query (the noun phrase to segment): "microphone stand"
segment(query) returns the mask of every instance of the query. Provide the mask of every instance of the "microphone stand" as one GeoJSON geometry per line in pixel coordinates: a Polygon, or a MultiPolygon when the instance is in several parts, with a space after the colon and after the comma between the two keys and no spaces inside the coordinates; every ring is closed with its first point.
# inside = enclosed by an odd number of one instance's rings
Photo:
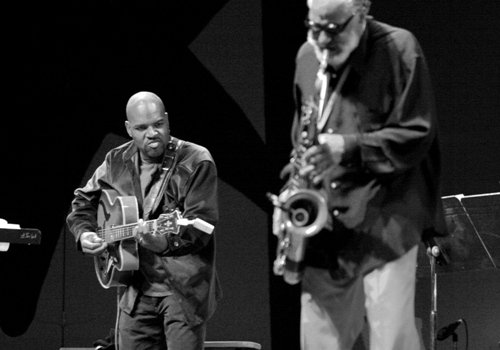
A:
{"type": "Polygon", "coordinates": [[[430,258],[431,278],[431,288],[432,292],[431,297],[431,302],[430,325],[430,350],[436,350],[436,336],[437,314],[437,283],[436,262],[436,258],[440,253],[439,246],[432,246],[428,248],[427,252],[430,258]]]}
{"type": "Polygon", "coordinates": [[[452,335],[453,345],[453,350],[457,350],[457,345],[458,337],[456,333],[454,331],[452,335]]]}

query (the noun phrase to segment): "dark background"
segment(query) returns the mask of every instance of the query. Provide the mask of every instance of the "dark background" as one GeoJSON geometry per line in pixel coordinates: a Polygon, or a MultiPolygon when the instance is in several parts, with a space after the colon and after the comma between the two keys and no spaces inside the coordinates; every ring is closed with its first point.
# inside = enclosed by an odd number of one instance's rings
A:
{"type": "MultiPolygon", "coordinates": [[[[281,185],[278,174],[290,151],[289,132],[293,112],[292,85],[295,53],[306,35],[302,22],[306,15],[305,1],[225,0],[197,1],[109,1],[29,2],[13,4],[3,14],[3,77],[5,96],[2,106],[1,147],[3,158],[0,187],[0,218],[43,231],[41,246],[11,245],[8,252],[0,253],[0,349],[57,349],[62,346],[91,346],[95,340],[104,338],[115,324],[115,290],[102,290],[95,277],[92,259],[76,252],[72,235],[67,232],[64,222],[74,189],[85,182],[109,148],[126,140],[124,109],[129,96],[145,89],[159,94],[171,116],[172,135],[209,147],[220,171],[221,222],[218,228],[218,267],[225,294],[217,312],[208,325],[207,340],[247,340],[261,343],[264,349],[298,349],[299,288],[289,286],[270,272],[277,242],[269,230],[271,207],[264,195],[268,191],[277,192],[281,185]]],[[[458,1],[374,0],[371,10],[376,19],[411,30],[423,46],[432,73],[440,122],[443,159],[443,195],[470,195],[500,192],[500,120],[499,89],[500,46],[499,1],[493,0],[470,2],[458,1]]],[[[461,318],[467,319],[469,348],[494,350],[500,337],[500,277],[498,271],[484,269],[439,275],[438,292],[439,327],[461,318]]],[[[416,312],[426,347],[429,339],[430,286],[429,277],[421,277],[417,286],[416,312]]],[[[465,328],[459,328],[460,344],[465,349],[465,328]]],[[[449,338],[442,346],[451,346],[449,338]]]]}

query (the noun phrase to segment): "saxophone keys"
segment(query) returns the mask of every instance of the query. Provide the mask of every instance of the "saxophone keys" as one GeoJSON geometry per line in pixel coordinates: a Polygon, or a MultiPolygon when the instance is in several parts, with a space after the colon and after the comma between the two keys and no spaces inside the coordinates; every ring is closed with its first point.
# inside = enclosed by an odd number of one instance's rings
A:
{"type": "Polygon", "coordinates": [[[286,238],[282,240],[279,244],[280,249],[284,249],[288,247],[290,245],[290,241],[289,238],[286,238]]]}
{"type": "Polygon", "coordinates": [[[276,258],[273,264],[273,271],[275,275],[280,276],[284,274],[285,270],[285,263],[286,257],[285,255],[281,255],[276,258]]]}

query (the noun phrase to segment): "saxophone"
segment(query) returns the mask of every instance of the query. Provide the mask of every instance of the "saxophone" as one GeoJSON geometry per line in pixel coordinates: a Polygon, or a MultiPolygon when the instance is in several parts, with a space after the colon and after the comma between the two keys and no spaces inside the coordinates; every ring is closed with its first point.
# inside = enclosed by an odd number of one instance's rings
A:
{"type": "Polygon", "coordinates": [[[268,193],[267,195],[275,208],[273,219],[273,232],[278,238],[276,258],[273,265],[273,271],[275,275],[282,276],[287,283],[293,285],[300,282],[304,267],[303,262],[308,238],[316,234],[324,228],[327,224],[328,217],[327,200],[318,190],[314,188],[309,178],[299,176],[299,170],[303,167],[302,156],[307,149],[317,143],[317,119],[323,111],[328,80],[325,72],[327,65],[328,52],[325,50],[318,72],[318,81],[321,85],[319,101],[317,108],[312,100],[302,105],[298,128],[298,140],[294,143],[294,147],[290,161],[291,172],[288,181],[278,196],[268,193]]]}

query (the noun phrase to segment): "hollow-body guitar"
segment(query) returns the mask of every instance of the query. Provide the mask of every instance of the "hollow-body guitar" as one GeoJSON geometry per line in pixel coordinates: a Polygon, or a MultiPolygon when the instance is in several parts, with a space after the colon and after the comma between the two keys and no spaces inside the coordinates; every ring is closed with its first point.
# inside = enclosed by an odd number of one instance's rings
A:
{"type": "MultiPolygon", "coordinates": [[[[133,274],[139,268],[138,245],[137,241],[133,237],[133,232],[137,224],[139,217],[137,200],[135,196],[119,196],[117,192],[113,190],[103,190],[100,199],[97,214],[98,229],[96,233],[108,244],[108,248],[100,255],[94,258],[95,268],[98,279],[101,285],[105,288],[123,286],[129,285],[133,274]]],[[[157,220],[146,221],[149,231],[163,234],[176,227],[176,223],[179,213],[162,214],[157,220]]]]}
{"type": "MultiPolygon", "coordinates": [[[[130,284],[134,271],[139,270],[138,242],[133,238],[134,229],[137,225],[139,217],[137,200],[135,196],[121,196],[114,190],[102,190],[97,213],[98,228],[96,234],[108,244],[108,248],[101,254],[94,258],[95,269],[99,282],[104,288],[126,286],[130,284]]],[[[145,221],[149,232],[162,235],[179,234],[180,226],[186,226],[191,225],[195,228],[207,234],[212,234],[214,226],[199,218],[191,219],[183,218],[179,210],[175,209],[169,212],[161,214],[158,219],[145,221]]]]}

